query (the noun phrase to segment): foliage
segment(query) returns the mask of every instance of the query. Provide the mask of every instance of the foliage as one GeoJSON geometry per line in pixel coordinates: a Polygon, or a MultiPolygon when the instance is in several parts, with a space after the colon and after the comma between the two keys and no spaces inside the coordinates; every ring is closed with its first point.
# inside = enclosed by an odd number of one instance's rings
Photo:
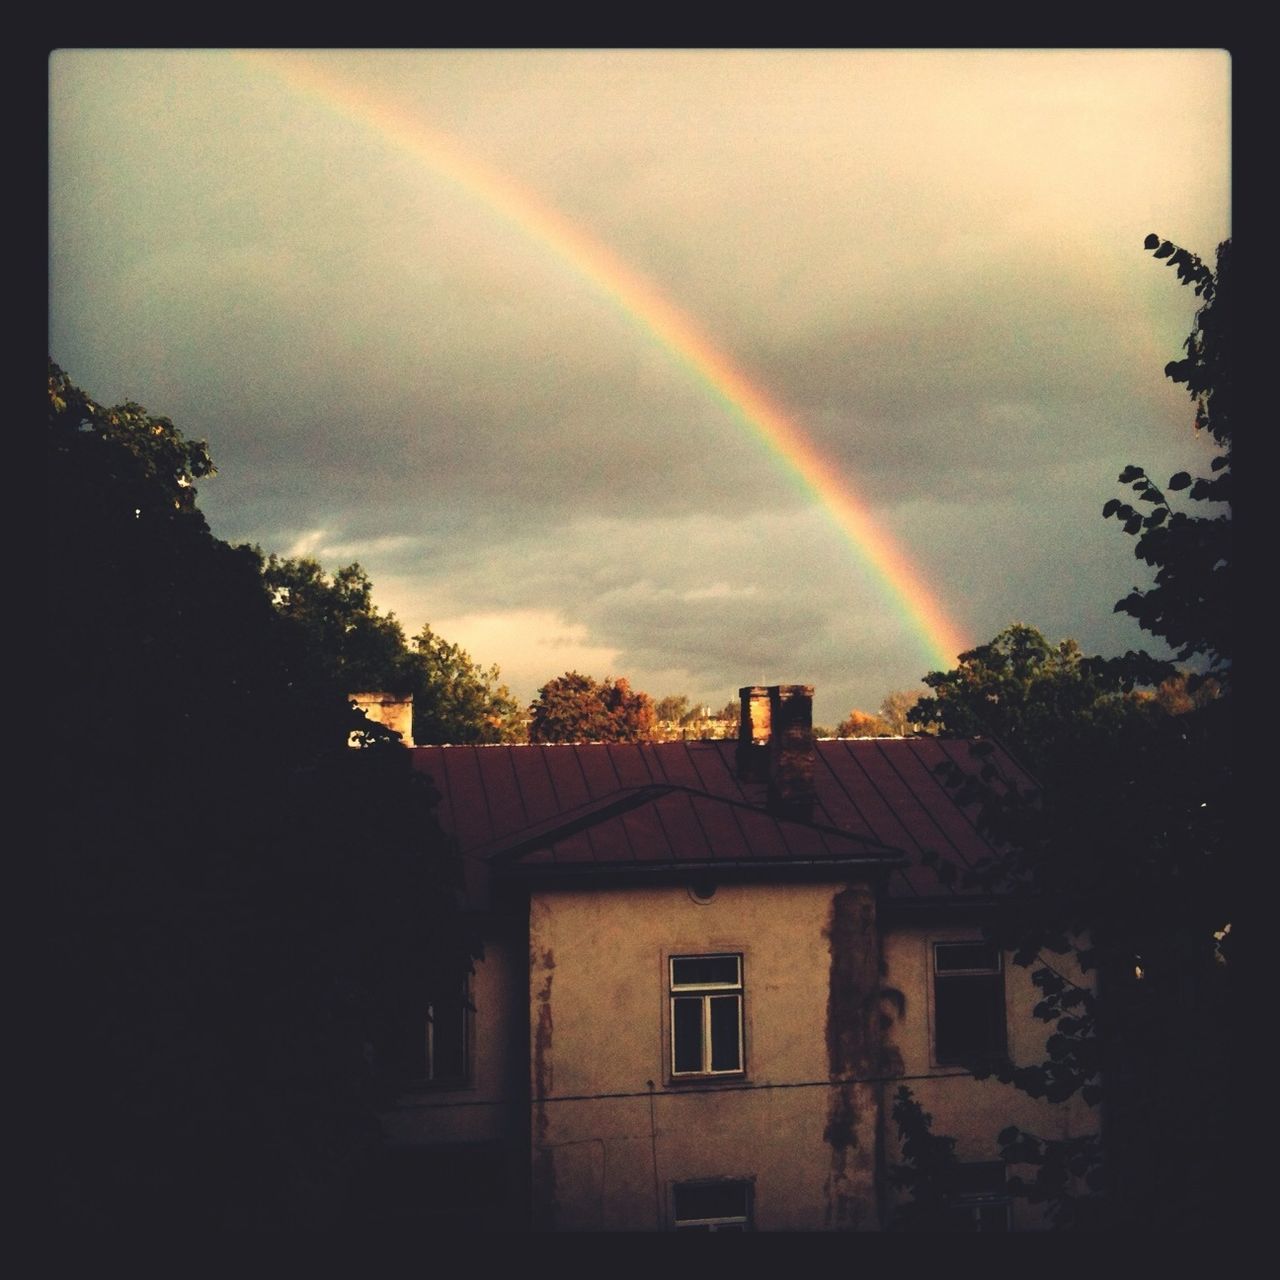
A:
{"type": "Polygon", "coordinates": [[[194,481],[214,472],[206,448],[136,404],[103,409],[50,363],[48,411],[51,659],[47,875],[53,909],[47,949],[59,1010],[45,1059],[55,1098],[52,1197],[63,1229],[197,1233],[280,1224],[319,1224],[340,1211],[363,1162],[378,1144],[375,1105],[395,1081],[384,1050],[407,1009],[461,979],[474,948],[454,906],[458,871],[434,818],[435,793],[385,735],[369,729],[367,751],[345,746],[356,720],[334,662],[271,604],[258,554],[214,539],[196,505],[194,481]]]}
{"type": "Polygon", "coordinates": [[[1232,534],[1230,517],[1232,428],[1231,397],[1230,240],[1219,245],[1215,272],[1197,257],[1152,234],[1144,246],[1176,269],[1181,284],[1189,284],[1203,301],[1185,345],[1186,358],[1168,363],[1164,372],[1173,382],[1185,384],[1195,407],[1195,430],[1207,433],[1218,450],[1210,462],[1210,475],[1194,478],[1185,470],[1169,478],[1165,490],[1186,493],[1190,500],[1220,505],[1214,513],[1194,516],[1172,507],[1166,494],[1137,466],[1126,467],[1119,477],[1151,509],[1145,513],[1116,498],[1105,503],[1102,515],[1122,521],[1126,533],[1136,537],[1135,556],[1156,569],[1154,586],[1134,590],[1114,607],[1134,617],[1144,630],[1167,641],[1183,661],[1199,655],[1222,684],[1228,680],[1232,648],[1230,576],[1232,534]]]}
{"type": "Polygon", "coordinates": [[[626,680],[608,678],[602,683],[574,671],[553,679],[540,689],[538,697],[530,707],[529,740],[536,743],[572,742],[627,742],[646,741],[652,738],[656,723],[653,704],[646,693],[631,690],[626,680]]]}
{"type": "MultiPolygon", "coordinates": [[[[1230,828],[1232,807],[1230,645],[1225,595],[1230,554],[1230,514],[1194,518],[1171,511],[1163,494],[1135,467],[1121,475],[1153,509],[1146,518],[1114,501],[1103,512],[1123,519],[1140,557],[1158,568],[1154,585],[1117,605],[1188,659],[1199,659],[1214,674],[1190,678],[1140,653],[1117,659],[1085,658],[1070,640],[1052,646],[1035,630],[1017,624],[961,658],[958,668],[925,677],[936,694],[913,709],[912,719],[951,733],[996,735],[1034,768],[1039,783],[999,771],[989,742],[972,746],[978,771],[942,770],[960,800],[979,806],[979,823],[1001,853],[961,878],[1004,895],[1011,907],[989,931],[1031,974],[1042,996],[1033,1013],[1049,1027],[1043,1063],[974,1062],[970,1069],[1054,1102],[1078,1094],[1090,1105],[1107,1102],[1103,1139],[1042,1137],[1011,1126],[998,1135],[1005,1160],[1032,1172],[1009,1183],[1014,1191],[1046,1206],[1056,1226],[1076,1227],[1104,1224],[1139,1229],[1222,1228],[1233,1210],[1238,1172],[1229,1103],[1240,1061],[1237,1039],[1242,1000],[1234,954],[1241,868],[1230,828]],[[1080,970],[1098,974],[1098,993],[1067,978],[1045,952],[1074,953],[1080,970]]],[[[1152,237],[1148,241],[1204,299],[1184,359],[1165,369],[1196,400],[1196,429],[1207,430],[1223,450],[1212,462],[1214,480],[1175,476],[1168,485],[1198,500],[1229,501],[1229,326],[1225,306],[1229,243],[1220,247],[1216,275],[1188,253],[1152,237]]]]}
{"type": "Polygon", "coordinates": [[[1102,1139],[1096,1133],[1065,1139],[1046,1139],[1010,1125],[997,1136],[1002,1158],[1007,1166],[1029,1166],[1035,1171],[1030,1179],[1017,1175],[1010,1177],[1006,1183],[1009,1194],[1025,1198],[1029,1203],[1045,1205],[1049,1220],[1056,1229],[1096,1229],[1106,1225],[1105,1203],[1100,1196],[1105,1186],[1102,1139]]]}
{"type": "Polygon", "coordinates": [[[921,695],[913,691],[895,691],[886,695],[880,705],[879,715],[874,715],[854,708],[836,729],[837,736],[853,738],[906,736],[915,729],[909,718],[910,711],[920,700],[921,695]]]}
{"type": "Polygon", "coordinates": [[[382,614],[372,600],[372,580],[357,562],[337,570],[330,579],[315,559],[269,556],[263,567],[263,577],[276,608],[312,660],[348,695],[368,690],[413,697],[413,739],[417,744],[521,741],[524,735],[520,705],[501,682],[498,667],[482,668],[461,648],[424,626],[410,645],[395,614],[382,614]]]}
{"type": "Polygon", "coordinates": [[[414,701],[413,732],[416,743],[490,743],[523,741],[525,737],[522,709],[501,680],[497,665],[483,668],[473,661],[467,651],[435,634],[427,624],[413,640],[414,651],[410,665],[414,701]]]}
{"type": "Polygon", "coordinates": [[[956,1167],[955,1138],[935,1135],[932,1131],[932,1116],[923,1110],[910,1089],[903,1085],[896,1092],[891,1116],[897,1126],[903,1162],[890,1170],[890,1180],[893,1185],[909,1193],[910,1199],[896,1205],[890,1225],[892,1231],[933,1232],[949,1230],[947,1192],[956,1167]]]}
{"type": "Polygon", "coordinates": [[[665,722],[678,724],[682,723],[691,711],[690,701],[687,695],[668,695],[657,700],[654,706],[655,717],[660,723],[665,722]]]}
{"type": "Polygon", "coordinates": [[[881,717],[855,709],[837,726],[837,736],[844,738],[865,738],[893,736],[891,726],[881,717]]]}
{"type": "Polygon", "coordinates": [[[402,627],[393,614],[382,615],[372,600],[373,583],[358,562],[336,570],[331,580],[313,558],[283,558],[272,554],[263,565],[263,578],[278,612],[298,634],[311,659],[347,693],[381,690],[404,695],[413,689],[414,670],[402,627]]]}
{"type": "Polygon", "coordinates": [[[922,695],[918,690],[899,690],[888,693],[881,702],[879,712],[881,717],[889,727],[891,734],[895,736],[904,736],[912,732],[913,728],[909,714],[911,709],[920,699],[922,695]]]}
{"type": "Polygon", "coordinates": [[[920,699],[907,711],[912,724],[962,737],[996,737],[1037,772],[1059,756],[1067,757],[1079,750],[1081,730],[1112,729],[1133,710],[1127,696],[1137,683],[1154,683],[1173,674],[1170,666],[1133,652],[1118,660],[1086,657],[1072,638],[1052,644],[1034,627],[1015,622],[987,643],[961,654],[956,669],[926,674],[923,681],[935,694],[920,699]]]}

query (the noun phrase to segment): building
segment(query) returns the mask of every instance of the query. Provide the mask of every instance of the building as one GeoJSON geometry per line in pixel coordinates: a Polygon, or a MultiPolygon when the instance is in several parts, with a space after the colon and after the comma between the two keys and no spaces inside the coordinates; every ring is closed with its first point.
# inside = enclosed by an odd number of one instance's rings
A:
{"type": "Polygon", "coordinates": [[[424,1035],[421,1081],[386,1118],[396,1176],[389,1182],[387,1211],[464,1227],[559,1230],[882,1230],[896,1200],[887,1172],[898,1157],[891,1099],[905,1081],[942,1133],[957,1137],[956,1221],[981,1230],[1038,1227],[1037,1209],[1006,1197],[995,1134],[1011,1123],[1058,1138],[1091,1131],[1097,1120],[1079,1099],[1049,1107],[993,1080],[977,1081],[957,1064],[975,1048],[1006,1049],[1016,1062],[1043,1057],[1045,1026],[1030,1015],[1039,997],[1027,974],[983,939],[982,922],[998,903],[939,877],[928,861],[971,867],[991,849],[935,771],[946,762],[972,768],[968,743],[930,738],[812,740],[810,686],[745,687],[739,741],[416,748],[414,760],[442,792],[441,818],[465,860],[468,902],[482,922],[486,949],[466,992],[440,1002],[424,1035]]]}
{"type": "MultiPolygon", "coordinates": [[[[402,744],[409,747],[414,745],[412,734],[413,720],[413,697],[408,694],[396,694],[384,691],[369,691],[349,694],[349,701],[371,721],[382,725],[400,734],[402,744]]],[[[350,745],[357,745],[357,733],[350,735],[350,745]]]]}

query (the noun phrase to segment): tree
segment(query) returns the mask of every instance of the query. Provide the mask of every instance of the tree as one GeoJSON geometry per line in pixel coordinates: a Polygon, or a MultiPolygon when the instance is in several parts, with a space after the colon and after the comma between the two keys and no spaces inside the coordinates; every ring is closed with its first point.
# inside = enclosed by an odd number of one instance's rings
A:
{"type": "Polygon", "coordinates": [[[263,577],[276,608],[312,659],[347,695],[363,691],[384,691],[413,698],[413,736],[415,743],[475,743],[523,740],[524,732],[520,706],[500,680],[499,667],[482,668],[461,648],[424,626],[410,645],[395,614],[382,614],[372,600],[373,581],[357,562],[339,569],[329,579],[318,562],[308,558],[289,559],[271,555],[263,567],[263,577]]]}
{"type": "Polygon", "coordinates": [[[357,720],[348,704],[339,662],[273,606],[258,553],[216,540],[196,505],[195,481],[215,473],[207,449],[137,404],[100,407],[50,361],[47,430],[49,498],[51,680],[47,868],[54,912],[46,953],[58,1004],[43,1065],[54,1095],[52,1204],[63,1229],[198,1233],[281,1224],[316,1225],[342,1212],[359,1170],[377,1148],[376,1105],[396,1079],[392,1046],[407,1010],[460,981],[475,948],[454,906],[459,870],[434,819],[435,792],[387,737],[370,728],[366,751],[345,746],[357,720]]]}
{"type": "Polygon", "coordinates": [[[653,704],[646,693],[631,690],[626,680],[608,678],[602,683],[574,671],[553,679],[540,689],[538,697],[530,707],[530,741],[537,743],[568,742],[633,742],[651,740],[656,724],[653,704]]]}
{"type": "MultiPolygon", "coordinates": [[[[1213,674],[1190,679],[1141,653],[1118,659],[1085,658],[1071,641],[1053,647],[1037,631],[1018,625],[961,657],[960,667],[924,680],[936,693],[913,708],[912,719],[950,732],[996,734],[1035,768],[1043,787],[1000,775],[983,743],[978,778],[952,770],[950,782],[980,806],[980,823],[1001,853],[966,878],[1004,894],[1015,906],[992,931],[1020,964],[1038,966],[1031,975],[1043,997],[1035,1011],[1049,1030],[1043,1063],[974,1062],[971,1069],[1052,1101],[1079,1092],[1091,1105],[1107,1099],[1105,1145],[1087,1137],[1066,1141],[1009,1127],[998,1136],[1006,1161],[1032,1173],[1009,1184],[1017,1192],[1047,1204],[1059,1226],[1093,1222],[1100,1202],[1110,1225],[1153,1229],[1220,1228],[1229,1221],[1240,1191],[1230,1103],[1240,1060],[1235,1038],[1241,1008],[1237,965],[1240,868],[1231,832],[1230,636],[1226,595],[1230,557],[1230,511],[1198,518],[1178,513],[1137,467],[1121,475],[1153,509],[1146,517],[1113,499],[1103,510],[1137,537],[1136,554],[1157,569],[1153,587],[1135,590],[1115,607],[1213,674]],[[1082,970],[1098,972],[1101,998],[1065,980],[1045,954],[1074,947],[1082,970]],[[1134,690],[1141,683],[1159,685],[1155,695],[1134,690]]],[[[1187,384],[1196,406],[1196,430],[1208,430],[1222,450],[1211,462],[1214,479],[1175,475],[1167,487],[1203,501],[1229,503],[1230,329],[1225,285],[1230,243],[1220,246],[1216,275],[1185,251],[1150,236],[1147,241],[1205,301],[1186,346],[1188,357],[1167,366],[1168,377],[1187,384]]]]}
{"type": "Polygon", "coordinates": [[[891,726],[883,718],[859,710],[855,708],[837,727],[837,736],[845,738],[867,738],[892,736],[891,726]]]}
{"type": "Polygon", "coordinates": [[[907,713],[912,724],[960,737],[996,737],[1036,772],[1064,766],[1082,748],[1081,734],[1097,727],[1109,730],[1135,707],[1126,698],[1138,682],[1153,683],[1172,674],[1170,666],[1134,652],[1119,660],[1086,657],[1072,638],[1053,644],[1034,627],[1014,622],[990,641],[960,655],[958,666],[948,672],[930,672],[922,681],[935,692],[916,701],[907,713]]]}
{"type": "Polygon", "coordinates": [[[403,694],[412,692],[416,670],[401,626],[394,614],[382,615],[372,600],[373,581],[357,562],[338,569],[330,580],[316,560],[308,558],[283,558],[272,554],[263,565],[263,577],[279,615],[295,630],[313,661],[347,693],[374,690],[403,694]]]}
{"type": "Polygon", "coordinates": [[[1166,364],[1165,373],[1174,383],[1185,384],[1195,407],[1194,430],[1209,434],[1218,450],[1209,463],[1211,475],[1193,479],[1185,470],[1170,477],[1165,489],[1175,492],[1187,490],[1190,500],[1217,505],[1215,513],[1195,516],[1173,509],[1165,495],[1138,466],[1127,466],[1118,478],[1152,508],[1145,515],[1117,498],[1107,501],[1102,515],[1121,520],[1126,533],[1137,538],[1134,555],[1156,569],[1154,586],[1134,590],[1114,607],[1133,616],[1144,630],[1167,641],[1183,661],[1199,656],[1223,685],[1228,681],[1232,648],[1230,583],[1231,547],[1231,383],[1230,240],[1218,245],[1216,271],[1211,271],[1198,257],[1153,234],[1147,237],[1144,247],[1176,269],[1180,283],[1190,286],[1203,301],[1185,345],[1186,357],[1166,364]]]}
{"type": "Polygon", "coordinates": [[[690,702],[687,695],[667,695],[657,701],[654,705],[655,718],[660,722],[682,724],[690,712],[690,702]]]}
{"type": "Polygon", "coordinates": [[[489,743],[522,741],[526,737],[520,705],[500,681],[499,667],[480,668],[465,650],[435,634],[427,624],[413,640],[414,651],[410,668],[414,701],[413,732],[416,743],[489,743]]]}
{"type": "Polygon", "coordinates": [[[909,716],[910,709],[918,702],[922,695],[919,691],[900,690],[888,693],[880,704],[880,715],[887,724],[893,736],[904,736],[912,732],[912,725],[909,716]]]}
{"type": "Polygon", "coordinates": [[[887,694],[880,704],[880,711],[878,715],[865,712],[855,708],[837,728],[836,736],[854,738],[904,736],[912,731],[913,727],[908,715],[922,695],[912,691],[897,691],[887,694]]]}

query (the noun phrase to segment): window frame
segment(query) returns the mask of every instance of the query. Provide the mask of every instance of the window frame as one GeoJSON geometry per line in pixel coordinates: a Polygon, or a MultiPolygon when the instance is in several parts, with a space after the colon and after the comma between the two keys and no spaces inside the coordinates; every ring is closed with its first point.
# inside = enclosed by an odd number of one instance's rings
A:
{"type": "Polygon", "coordinates": [[[994,1057],[1007,1054],[1009,1030],[1004,955],[999,947],[980,936],[966,935],[928,938],[929,997],[931,1020],[929,1044],[931,1066],[950,1068],[963,1067],[966,1058],[983,1054],[994,1057]],[[985,992],[980,998],[991,1002],[992,1032],[983,1048],[972,1055],[943,1041],[943,1036],[951,1034],[945,1027],[951,1015],[944,1015],[941,1007],[949,1002],[948,990],[958,991],[966,982],[971,993],[977,986],[985,992]],[[939,950],[961,947],[988,949],[995,960],[991,965],[939,968],[939,950]]]}
{"type": "Polygon", "coordinates": [[[965,1233],[1010,1233],[1012,1229],[1012,1199],[1007,1189],[1007,1169],[1001,1161],[982,1161],[958,1164],[955,1173],[955,1182],[981,1183],[985,1174],[992,1185],[988,1187],[973,1185],[965,1189],[954,1189],[947,1196],[947,1212],[955,1231],[965,1233]],[[1002,1210],[1001,1225],[984,1227],[983,1210],[1002,1210]]]}
{"type": "Polygon", "coordinates": [[[690,951],[670,952],[665,958],[667,1046],[666,1051],[667,1076],[670,1083],[701,1082],[742,1079],[746,1073],[745,954],[741,948],[711,951],[690,951]],[[736,1065],[718,1068],[714,1066],[714,1041],[712,1023],[712,1001],[731,999],[736,1002],[736,1065]],[[700,1064],[697,1070],[681,1070],[677,1067],[679,1042],[677,1008],[677,1001],[699,1000],[702,1007],[699,1023],[700,1064]],[[731,959],[736,962],[736,981],[677,982],[676,966],[680,961],[720,960],[731,959]]]}
{"type": "MultiPolygon", "coordinates": [[[[439,1090],[468,1088],[473,1084],[473,1017],[474,1009],[470,979],[463,979],[457,1001],[456,1014],[462,1021],[457,1042],[458,1070],[442,1071],[437,1062],[436,1043],[436,1010],[440,1002],[431,1000],[426,1007],[422,1036],[422,1058],[423,1070],[417,1077],[415,1083],[418,1087],[439,1090]]],[[[454,1001],[450,999],[448,1013],[455,1013],[454,1001]]]]}

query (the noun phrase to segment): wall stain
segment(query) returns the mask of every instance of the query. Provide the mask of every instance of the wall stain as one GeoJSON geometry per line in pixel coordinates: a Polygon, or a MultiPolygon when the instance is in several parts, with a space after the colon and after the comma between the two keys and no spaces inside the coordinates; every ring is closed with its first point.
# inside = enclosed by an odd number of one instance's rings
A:
{"type": "Polygon", "coordinates": [[[834,894],[826,933],[830,946],[830,969],[825,1033],[829,1072],[833,1082],[823,1140],[831,1147],[831,1171],[825,1182],[826,1207],[823,1215],[827,1225],[849,1230],[877,1223],[874,1172],[876,1139],[879,1127],[878,1096],[874,1085],[866,1083],[878,1073],[880,1062],[880,965],[873,897],[867,885],[852,885],[834,894]]]}
{"type": "Polygon", "coordinates": [[[531,955],[531,967],[543,974],[543,981],[535,991],[536,1017],[534,1036],[534,1136],[535,1168],[533,1182],[533,1210],[534,1226],[553,1230],[557,1211],[554,1150],[548,1142],[549,1117],[546,1102],[553,1086],[553,1065],[550,1057],[553,1033],[553,1018],[551,1000],[555,963],[553,951],[548,947],[540,955],[531,955]]]}

